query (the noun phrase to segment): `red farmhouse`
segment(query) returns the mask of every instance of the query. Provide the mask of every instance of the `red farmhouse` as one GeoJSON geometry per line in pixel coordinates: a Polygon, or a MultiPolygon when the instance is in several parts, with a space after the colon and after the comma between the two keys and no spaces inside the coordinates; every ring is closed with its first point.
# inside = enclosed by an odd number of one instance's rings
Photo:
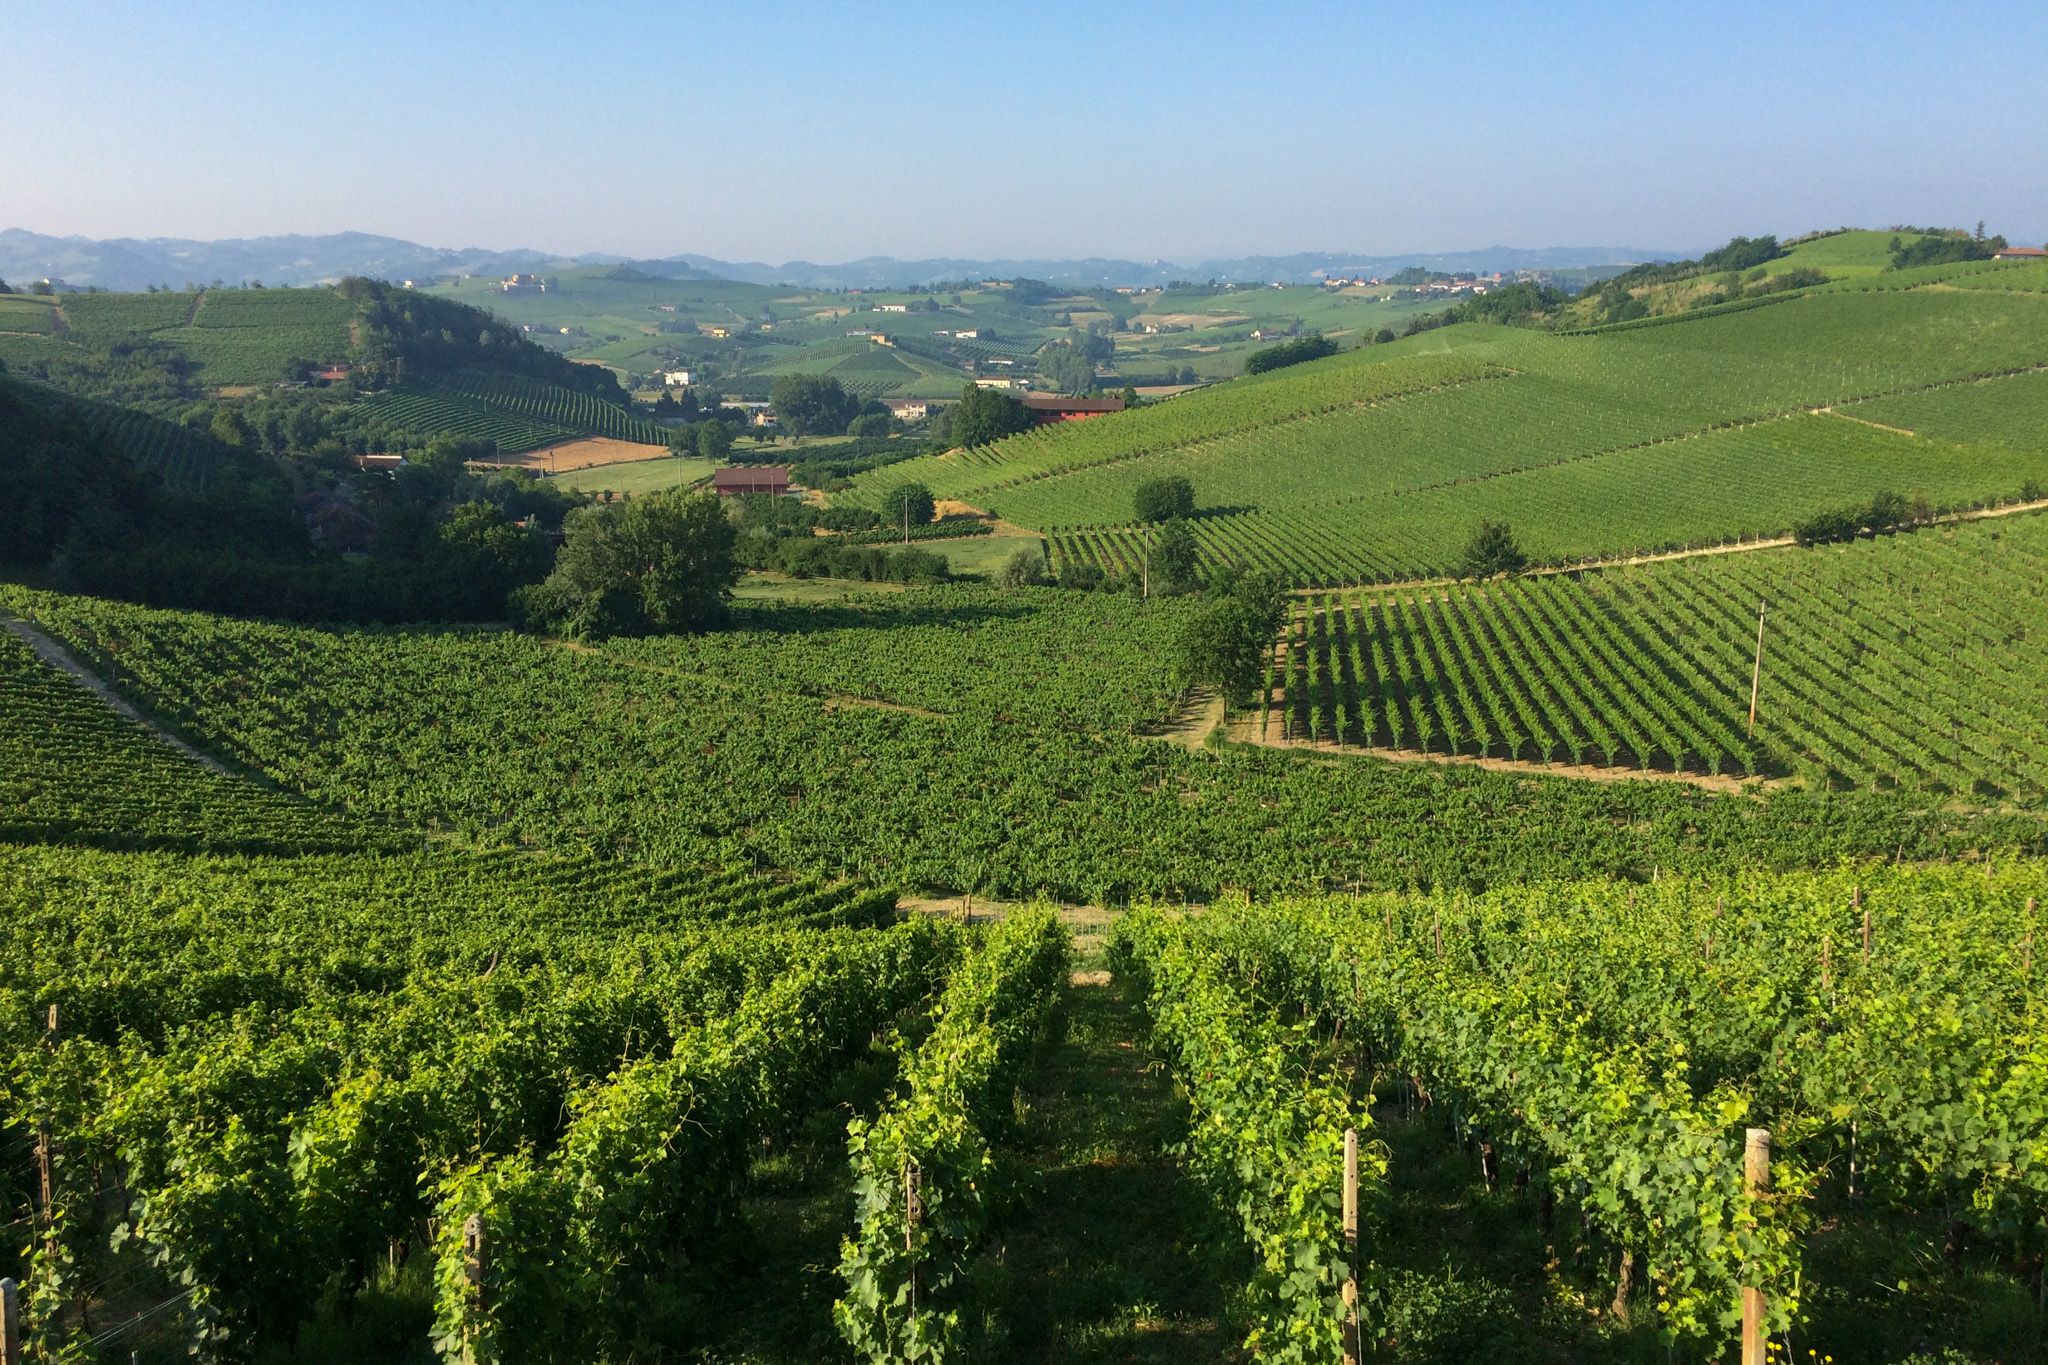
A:
{"type": "Polygon", "coordinates": [[[1056,422],[1082,420],[1124,410],[1125,402],[1121,396],[1086,399],[1047,395],[1030,394],[1021,400],[1038,425],[1056,422]]]}

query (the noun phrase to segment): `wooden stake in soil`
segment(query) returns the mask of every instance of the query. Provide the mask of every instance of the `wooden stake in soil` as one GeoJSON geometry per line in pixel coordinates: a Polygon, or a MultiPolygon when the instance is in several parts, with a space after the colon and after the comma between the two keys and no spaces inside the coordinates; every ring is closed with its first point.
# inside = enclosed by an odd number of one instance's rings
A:
{"type": "Polygon", "coordinates": [[[905,1230],[906,1256],[911,1258],[908,1289],[909,1311],[908,1327],[914,1341],[917,1333],[917,1304],[921,1268],[915,1259],[915,1230],[921,1219],[922,1208],[919,1193],[919,1170],[915,1162],[906,1162],[904,1177],[904,1189],[906,1205],[905,1230]]]}
{"type": "MultiPolygon", "coordinates": [[[[1742,1365],[1766,1365],[1764,1326],[1765,1304],[1761,1286],[1745,1285],[1742,1295],[1742,1365]]],[[[1762,1196],[1769,1188],[1770,1133],[1768,1129],[1752,1128],[1746,1131],[1745,1154],[1745,1190],[1752,1199],[1762,1196]]]]}
{"type": "Polygon", "coordinates": [[[1359,1248],[1358,1133],[1355,1128],[1346,1128],[1345,1135],[1342,1210],[1344,1235],[1349,1269],[1342,1293],[1347,1328],[1345,1350],[1346,1365],[1353,1365],[1363,1357],[1362,1344],[1360,1340],[1357,1286],[1357,1261],[1359,1248]]]}
{"type": "MultiPolygon", "coordinates": [[[[485,1261],[487,1248],[484,1224],[481,1213],[472,1213],[465,1219],[462,1235],[463,1263],[463,1276],[477,1311],[481,1311],[483,1305],[485,1261]]],[[[475,1365],[473,1327],[464,1335],[463,1354],[464,1365],[475,1365]]]]}
{"type": "Polygon", "coordinates": [[[1753,737],[1756,719],[1761,667],[1766,604],[1760,600],[1759,607],[1759,619],[1748,723],[1748,734],[1753,737]]]}
{"type": "Polygon", "coordinates": [[[0,1279],[0,1365],[23,1365],[21,1339],[18,1287],[15,1279],[0,1279]]]}

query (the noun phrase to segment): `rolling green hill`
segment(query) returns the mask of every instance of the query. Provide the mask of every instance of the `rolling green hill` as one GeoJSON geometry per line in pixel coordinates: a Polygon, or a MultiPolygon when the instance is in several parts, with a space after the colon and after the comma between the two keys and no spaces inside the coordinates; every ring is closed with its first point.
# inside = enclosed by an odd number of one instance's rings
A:
{"type": "Polygon", "coordinates": [[[2048,483],[2048,454],[2032,436],[2033,380],[1994,378],[2048,364],[2048,307],[2038,266],[1983,262],[1853,278],[1704,315],[1676,315],[1573,335],[1468,323],[1186,395],[1163,406],[1052,428],[865,476],[848,497],[867,504],[905,477],[1054,536],[1064,554],[1117,565],[1129,556],[1131,491],[1148,477],[1186,475],[1198,491],[1197,538],[1210,559],[1273,564],[1301,584],[1370,582],[1444,573],[1480,518],[1508,519],[1536,559],[1555,563],[1782,533],[1797,520],[1888,487],[1948,507],[2016,497],[2029,484],[2048,483]],[[1922,401],[1941,410],[1925,431],[1883,415],[1922,401]]]}

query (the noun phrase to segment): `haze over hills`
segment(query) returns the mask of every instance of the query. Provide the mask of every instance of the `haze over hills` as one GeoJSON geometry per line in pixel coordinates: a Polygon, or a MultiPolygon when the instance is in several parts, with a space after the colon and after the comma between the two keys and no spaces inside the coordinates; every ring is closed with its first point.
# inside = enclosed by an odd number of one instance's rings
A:
{"type": "Polygon", "coordinates": [[[674,277],[714,277],[756,284],[789,284],[809,288],[878,288],[954,280],[1027,277],[1080,285],[1162,285],[1177,279],[1312,282],[1320,273],[1382,275],[1414,265],[1447,272],[1566,268],[1685,258],[1696,251],[1617,246],[1495,247],[1455,252],[1395,254],[1314,252],[1208,260],[1190,264],[1165,261],[930,258],[909,261],[878,255],[840,264],[733,262],[687,252],[651,261],[598,252],[571,257],[530,249],[439,248],[372,234],[352,232],[219,240],[57,237],[9,227],[0,231],[0,278],[16,283],[47,278],[78,288],[139,290],[155,285],[259,280],[270,285],[313,285],[357,274],[395,280],[427,276],[506,273],[579,265],[632,263],[642,270],[674,277]]]}

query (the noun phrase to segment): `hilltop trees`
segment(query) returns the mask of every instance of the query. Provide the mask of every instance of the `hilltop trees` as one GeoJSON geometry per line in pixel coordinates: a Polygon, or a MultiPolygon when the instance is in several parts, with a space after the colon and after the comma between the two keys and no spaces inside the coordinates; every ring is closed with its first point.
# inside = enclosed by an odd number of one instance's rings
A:
{"type": "Polygon", "coordinates": [[[1031,415],[1021,402],[998,390],[982,388],[971,383],[964,387],[960,402],[951,410],[951,434],[956,444],[964,446],[980,446],[1027,430],[1034,424],[1031,415]]]}
{"type": "Polygon", "coordinates": [[[1997,251],[2005,249],[2009,244],[2003,236],[1985,237],[1981,222],[1974,238],[1958,230],[1920,237],[1911,243],[1903,243],[1898,235],[1893,235],[1887,243],[1891,255],[1890,269],[1988,259],[1997,251]]]}
{"type": "Polygon", "coordinates": [[[728,617],[730,592],[740,573],[734,554],[736,530],[716,496],[668,490],[616,503],[593,504],[571,513],[565,522],[567,539],[547,580],[516,595],[516,604],[527,623],[585,639],[701,631],[723,624],[728,617]]]}

